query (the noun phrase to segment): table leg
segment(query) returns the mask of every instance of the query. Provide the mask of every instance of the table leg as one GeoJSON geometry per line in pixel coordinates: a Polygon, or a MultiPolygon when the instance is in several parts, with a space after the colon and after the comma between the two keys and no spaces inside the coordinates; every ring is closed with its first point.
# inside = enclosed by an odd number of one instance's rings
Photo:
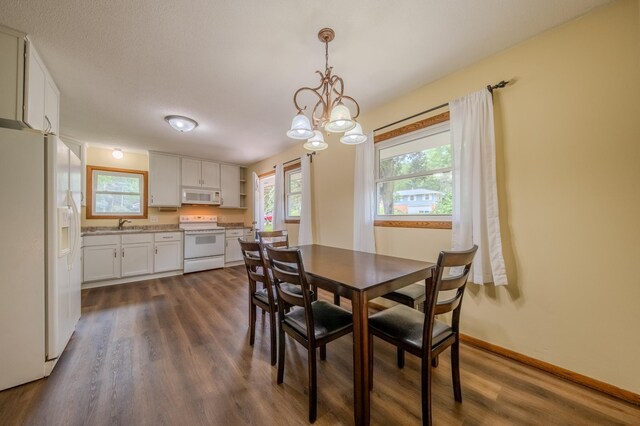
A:
{"type": "Polygon", "coordinates": [[[336,293],[334,293],[334,305],[339,306],[340,306],[340,295],[336,293]]]}
{"type": "Polygon", "coordinates": [[[353,325],[353,343],[354,365],[354,418],[356,426],[368,426],[370,422],[370,402],[369,379],[369,348],[368,341],[369,337],[368,332],[368,301],[365,293],[359,292],[354,292],[352,299],[353,325]]]}

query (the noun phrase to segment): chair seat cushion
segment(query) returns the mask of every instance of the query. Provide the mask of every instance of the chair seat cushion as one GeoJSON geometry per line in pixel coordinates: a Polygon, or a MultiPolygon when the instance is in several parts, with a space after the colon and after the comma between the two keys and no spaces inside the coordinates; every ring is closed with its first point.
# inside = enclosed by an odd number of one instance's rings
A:
{"type": "MultiPolygon", "coordinates": [[[[287,292],[295,294],[302,295],[302,291],[300,287],[296,285],[285,283],[280,284],[287,292]]],[[[254,297],[259,300],[266,304],[270,303],[268,301],[267,288],[262,288],[254,293],[254,297]]],[[[274,290],[273,291],[274,299],[277,304],[277,294],[274,286],[273,285],[274,290]]],[[[314,294],[313,291],[310,291],[310,295],[313,299],[314,294]]]]}
{"type": "MultiPolygon", "coordinates": [[[[313,312],[315,334],[315,338],[318,339],[346,330],[352,326],[352,316],[351,312],[325,301],[317,301],[310,304],[313,312]]],[[[297,308],[284,315],[283,321],[294,329],[303,336],[307,337],[305,313],[303,308],[297,308]]]]}
{"type": "Polygon", "coordinates": [[[424,285],[419,283],[415,283],[384,295],[382,297],[410,307],[415,308],[425,300],[426,296],[426,290],[424,285]]]}
{"type": "MultiPolygon", "coordinates": [[[[403,305],[397,305],[393,307],[377,313],[369,317],[369,327],[374,330],[389,337],[394,340],[403,342],[420,350],[423,343],[423,332],[425,315],[421,312],[403,305]]],[[[445,323],[435,320],[434,323],[432,336],[432,347],[441,342],[451,335],[453,331],[451,327],[445,323]]]]}

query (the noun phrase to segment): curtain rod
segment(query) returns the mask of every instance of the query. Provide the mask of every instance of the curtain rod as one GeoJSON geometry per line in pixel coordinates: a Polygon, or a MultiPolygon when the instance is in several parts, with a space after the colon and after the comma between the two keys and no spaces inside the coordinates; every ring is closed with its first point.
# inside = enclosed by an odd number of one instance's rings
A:
{"type": "MultiPolygon", "coordinates": [[[[430,108],[426,110],[386,125],[373,130],[373,132],[377,132],[400,123],[411,119],[430,112],[443,108],[449,105],[449,102],[430,108]]],[[[494,85],[487,85],[486,87],[489,92],[493,94],[494,89],[504,88],[510,82],[502,80],[498,83],[494,85]]]]}
{"type": "MultiPolygon", "coordinates": [[[[291,163],[302,160],[301,159],[301,157],[298,157],[293,159],[282,163],[283,166],[290,163],[291,163]]],[[[313,156],[316,155],[316,152],[314,151],[310,153],[306,153],[306,154],[310,159],[310,163],[314,162],[313,161],[313,156]]],[[[274,165],[273,168],[276,168],[276,165],[274,165]]]]}

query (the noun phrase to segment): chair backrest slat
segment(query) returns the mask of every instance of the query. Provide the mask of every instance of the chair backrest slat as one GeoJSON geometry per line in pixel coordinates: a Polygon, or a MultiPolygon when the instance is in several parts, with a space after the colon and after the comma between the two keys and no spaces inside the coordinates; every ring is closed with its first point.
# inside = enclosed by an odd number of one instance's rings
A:
{"type": "Polygon", "coordinates": [[[285,310],[286,306],[297,306],[305,310],[305,320],[307,327],[307,339],[314,339],[314,330],[313,313],[311,307],[312,300],[308,281],[307,281],[300,251],[296,249],[276,248],[270,245],[266,245],[265,248],[267,255],[268,263],[273,275],[273,281],[275,285],[278,298],[278,309],[280,318],[284,318],[285,310]],[[296,286],[300,288],[300,295],[290,292],[291,286],[296,286]]]}
{"type": "Polygon", "coordinates": [[[259,231],[258,234],[259,242],[264,245],[269,245],[273,247],[278,247],[289,248],[288,231],[284,230],[277,230],[275,231],[259,231]]]}
{"type": "Polygon", "coordinates": [[[433,325],[435,315],[453,312],[451,325],[454,332],[458,332],[461,306],[465,288],[473,260],[478,247],[475,244],[471,249],[463,251],[449,252],[444,251],[440,252],[436,266],[433,272],[432,281],[432,285],[427,286],[427,293],[424,305],[425,319],[423,341],[426,349],[430,350],[431,346],[433,325]],[[455,290],[455,295],[447,300],[438,301],[438,293],[455,290]],[[453,268],[455,275],[444,277],[443,275],[445,268],[453,268]]]}
{"type": "Polygon", "coordinates": [[[245,241],[239,238],[238,239],[246,268],[250,286],[250,293],[256,293],[256,283],[261,282],[266,290],[269,303],[274,310],[276,301],[274,297],[272,285],[268,272],[267,264],[263,254],[263,248],[258,242],[250,241],[245,241]]]}

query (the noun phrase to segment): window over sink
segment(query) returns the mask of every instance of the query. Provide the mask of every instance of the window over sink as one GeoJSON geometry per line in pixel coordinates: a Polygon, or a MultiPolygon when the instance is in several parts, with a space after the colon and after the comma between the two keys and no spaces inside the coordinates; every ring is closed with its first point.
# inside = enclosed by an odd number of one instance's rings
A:
{"type": "Polygon", "coordinates": [[[87,197],[90,202],[87,205],[87,219],[132,218],[142,219],[147,218],[147,171],[142,171],[91,166],[87,166],[87,197]]]}

